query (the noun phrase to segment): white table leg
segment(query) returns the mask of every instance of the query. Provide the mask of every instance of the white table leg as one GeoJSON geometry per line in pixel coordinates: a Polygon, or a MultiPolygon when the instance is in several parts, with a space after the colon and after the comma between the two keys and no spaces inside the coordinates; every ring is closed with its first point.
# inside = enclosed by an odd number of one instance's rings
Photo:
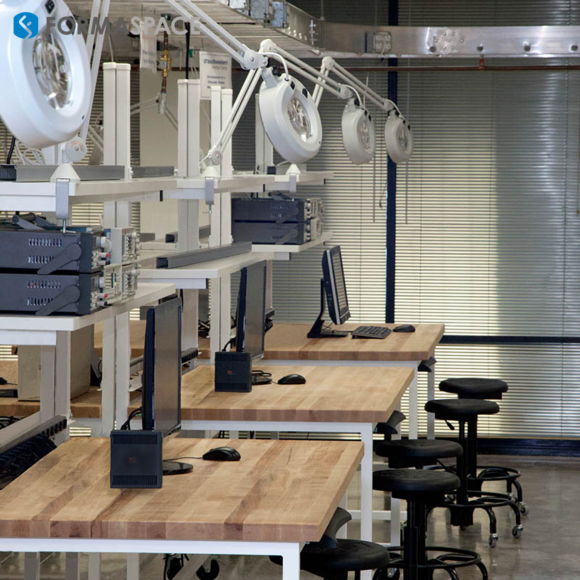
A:
{"type": "Polygon", "coordinates": [[[108,436],[115,426],[115,383],[116,337],[115,322],[114,317],[103,321],[102,373],[101,384],[102,409],[101,430],[100,435],[108,436]]]}
{"type": "Polygon", "coordinates": [[[42,422],[52,419],[55,415],[55,377],[56,349],[52,346],[42,346],[41,349],[41,403],[40,401],[41,408],[40,412],[42,422]]]}
{"type": "Polygon", "coordinates": [[[139,580],[140,572],[140,554],[127,554],[127,580],[139,580]]]}
{"type": "MultiPolygon", "coordinates": [[[[428,401],[434,400],[435,396],[435,368],[433,365],[431,372],[427,373],[428,386],[427,397],[428,401]]],[[[427,434],[429,439],[435,439],[435,415],[432,413],[428,413],[428,430],[427,434]]]]}
{"type": "Polygon", "coordinates": [[[25,553],[24,570],[24,580],[40,580],[40,553],[29,553],[25,553]]]}
{"type": "Polygon", "coordinates": [[[369,424],[365,424],[361,431],[361,437],[364,447],[364,455],[361,462],[361,540],[372,541],[372,525],[373,521],[372,506],[372,491],[373,469],[372,459],[373,457],[373,427],[369,424]]]}
{"type": "Polygon", "coordinates": [[[88,574],[88,580],[101,580],[101,553],[89,553],[88,574]]]}
{"type": "Polygon", "coordinates": [[[300,544],[295,544],[283,554],[283,580],[300,580],[300,544]]]}
{"type": "MultiPolygon", "coordinates": [[[[55,415],[63,415],[70,419],[71,379],[71,332],[57,332],[56,347],[55,372],[55,415]]],[[[55,439],[57,446],[69,438],[69,427],[67,429],[58,434],[55,439]]]]}
{"type": "Polygon", "coordinates": [[[409,388],[409,439],[418,439],[418,391],[417,374],[418,376],[417,365],[414,368],[414,375],[413,380],[409,388]]]}
{"type": "Polygon", "coordinates": [[[115,417],[118,429],[127,420],[127,412],[130,400],[130,359],[131,355],[130,338],[129,312],[116,316],[116,374],[115,379],[116,391],[115,417]]]}
{"type": "Polygon", "coordinates": [[[73,553],[66,553],[66,565],[65,580],[79,580],[80,576],[80,555],[77,551],[73,553]]]}

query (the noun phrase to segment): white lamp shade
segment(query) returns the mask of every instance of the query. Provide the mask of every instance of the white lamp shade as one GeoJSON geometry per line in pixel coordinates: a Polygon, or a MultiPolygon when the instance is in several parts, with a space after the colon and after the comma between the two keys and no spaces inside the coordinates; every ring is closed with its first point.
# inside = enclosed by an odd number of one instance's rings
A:
{"type": "Polygon", "coordinates": [[[312,158],[319,152],[322,141],[322,124],[318,110],[310,94],[300,82],[290,76],[287,80],[284,75],[280,77],[273,75],[269,69],[263,74],[264,80],[259,92],[259,107],[264,128],[273,146],[286,161],[297,164],[302,163],[312,158]]]}
{"type": "Polygon", "coordinates": [[[375,147],[375,131],[374,122],[370,114],[363,108],[355,104],[353,99],[352,103],[347,104],[344,110],[342,118],[342,127],[343,141],[346,152],[352,162],[357,165],[367,163],[371,161],[374,155],[375,147]]]}
{"type": "Polygon", "coordinates": [[[389,156],[394,163],[400,163],[408,161],[412,155],[413,151],[413,135],[411,128],[406,119],[391,112],[388,117],[385,126],[385,143],[387,152],[389,156]]]}
{"type": "Polygon", "coordinates": [[[39,149],[67,141],[77,133],[88,113],[91,97],[90,71],[87,53],[82,34],[62,34],[56,26],[60,19],[73,16],[63,0],[48,1],[44,0],[6,0],[0,3],[0,42],[2,46],[0,64],[0,115],[11,133],[27,146],[39,149]],[[22,21],[21,31],[28,32],[28,38],[22,38],[13,33],[24,13],[31,13],[36,19],[29,16],[22,21]],[[51,27],[47,27],[48,16],[53,18],[51,27]]]}

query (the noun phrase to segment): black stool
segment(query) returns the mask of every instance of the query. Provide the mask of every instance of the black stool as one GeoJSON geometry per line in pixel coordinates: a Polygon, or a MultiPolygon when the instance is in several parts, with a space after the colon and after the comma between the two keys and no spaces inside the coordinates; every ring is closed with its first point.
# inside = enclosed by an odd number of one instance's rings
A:
{"type": "MultiPolygon", "coordinates": [[[[302,550],[300,560],[301,569],[328,580],[347,580],[349,572],[355,572],[355,580],[359,580],[361,571],[368,570],[377,570],[388,566],[390,559],[388,549],[378,544],[359,540],[336,539],[336,534],[340,528],[352,519],[350,513],[338,507],[320,541],[309,543],[302,550]]],[[[280,556],[270,557],[271,562],[281,565],[283,560],[280,556]]]]}
{"type": "Polygon", "coordinates": [[[375,449],[375,454],[389,459],[389,468],[405,468],[414,467],[419,469],[428,466],[436,465],[440,459],[453,458],[460,457],[463,453],[463,449],[460,444],[451,441],[441,440],[435,440],[420,439],[416,440],[403,440],[382,442],[377,442],[375,449]]]}
{"type": "Polygon", "coordinates": [[[432,580],[435,570],[445,570],[451,578],[457,578],[456,568],[475,565],[481,570],[483,580],[488,578],[486,567],[482,562],[480,555],[475,552],[452,548],[426,545],[426,524],[428,510],[443,501],[446,493],[451,493],[459,487],[460,479],[452,473],[427,470],[393,469],[375,472],[373,478],[373,489],[392,493],[393,497],[407,500],[407,525],[405,529],[404,547],[390,547],[391,562],[385,567],[375,573],[374,580],[398,579],[402,569],[405,580],[432,580]],[[388,569],[396,569],[395,574],[389,574],[388,569]]]}
{"type": "Polygon", "coordinates": [[[516,524],[512,530],[512,535],[516,538],[520,538],[523,531],[520,512],[517,501],[511,495],[500,493],[475,490],[469,488],[470,469],[476,469],[477,459],[477,421],[479,415],[490,415],[498,413],[500,409],[496,402],[484,400],[462,399],[431,400],[424,406],[427,411],[435,414],[436,419],[459,422],[459,443],[463,449],[463,455],[457,458],[457,465],[456,472],[461,482],[454,501],[448,498],[446,502],[437,506],[451,509],[451,524],[465,528],[473,524],[473,513],[475,509],[484,509],[488,515],[490,522],[489,546],[495,547],[498,539],[495,513],[493,508],[509,506],[516,516],[516,524]]]}
{"type": "MultiPolygon", "coordinates": [[[[523,492],[522,487],[518,479],[521,475],[519,471],[512,468],[497,466],[482,466],[476,465],[477,457],[468,458],[470,475],[468,488],[481,491],[484,482],[499,481],[506,481],[507,494],[512,494],[515,486],[518,506],[522,515],[528,515],[529,511],[523,500],[523,492]]],[[[502,399],[502,395],[508,391],[508,383],[498,379],[476,378],[451,378],[441,382],[439,387],[442,392],[457,394],[459,399],[502,399]]]]}

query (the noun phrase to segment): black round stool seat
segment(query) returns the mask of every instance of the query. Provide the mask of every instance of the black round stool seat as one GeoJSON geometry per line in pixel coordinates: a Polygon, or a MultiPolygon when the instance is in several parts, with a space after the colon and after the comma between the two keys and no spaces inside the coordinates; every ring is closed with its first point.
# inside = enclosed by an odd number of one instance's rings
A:
{"type": "MultiPolygon", "coordinates": [[[[390,559],[388,549],[378,544],[360,540],[338,539],[335,546],[329,547],[322,542],[311,543],[306,545],[300,555],[300,568],[320,577],[330,579],[342,579],[346,580],[348,572],[357,572],[365,570],[375,570],[388,566],[390,559]]],[[[272,562],[282,565],[282,557],[270,557],[272,562]]]]}
{"type": "Polygon", "coordinates": [[[456,394],[461,398],[492,399],[502,399],[502,394],[508,391],[508,387],[507,383],[499,379],[477,378],[450,378],[440,382],[439,389],[444,392],[456,394]]]}
{"type": "Polygon", "coordinates": [[[451,441],[419,439],[421,440],[401,440],[380,442],[375,446],[375,451],[379,456],[389,458],[389,460],[416,460],[452,458],[461,456],[463,453],[463,448],[457,443],[451,441]]]}
{"type": "Polygon", "coordinates": [[[425,406],[426,412],[434,413],[437,419],[466,421],[479,415],[491,415],[499,413],[500,409],[499,405],[492,401],[473,399],[443,399],[429,401],[425,406]]]}
{"type": "Polygon", "coordinates": [[[456,490],[460,485],[460,481],[458,477],[451,473],[442,471],[395,469],[374,472],[373,477],[373,489],[382,491],[391,492],[395,497],[400,494],[418,493],[421,494],[444,494],[456,490]]]}

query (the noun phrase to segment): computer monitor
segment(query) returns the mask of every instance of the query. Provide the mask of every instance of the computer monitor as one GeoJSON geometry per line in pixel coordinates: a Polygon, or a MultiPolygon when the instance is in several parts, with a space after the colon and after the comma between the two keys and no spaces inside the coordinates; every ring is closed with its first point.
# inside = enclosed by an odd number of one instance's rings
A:
{"type": "Polygon", "coordinates": [[[260,360],[264,355],[266,307],[266,296],[267,262],[263,261],[241,270],[240,284],[238,294],[236,344],[236,351],[250,353],[252,360],[260,360]]]}
{"type": "Polygon", "coordinates": [[[348,333],[340,331],[323,329],[324,325],[325,297],[328,304],[329,311],[332,321],[336,324],[342,324],[350,318],[350,311],[348,301],[347,292],[340,245],[324,251],[322,261],[323,277],[321,281],[321,307],[319,316],[308,334],[308,338],[313,338],[334,337],[339,338],[347,336],[348,333]]]}
{"type": "MultiPolygon", "coordinates": [[[[154,430],[160,432],[164,438],[181,428],[181,327],[182,305],[181,300],[175,297],[147,310],[144,355],[142,407],[142,416],[143,430],[154,430]]],[[[163,474],[179,473],[192,470],[192,465],[173,462],[163,463],[163,474]]]]}

